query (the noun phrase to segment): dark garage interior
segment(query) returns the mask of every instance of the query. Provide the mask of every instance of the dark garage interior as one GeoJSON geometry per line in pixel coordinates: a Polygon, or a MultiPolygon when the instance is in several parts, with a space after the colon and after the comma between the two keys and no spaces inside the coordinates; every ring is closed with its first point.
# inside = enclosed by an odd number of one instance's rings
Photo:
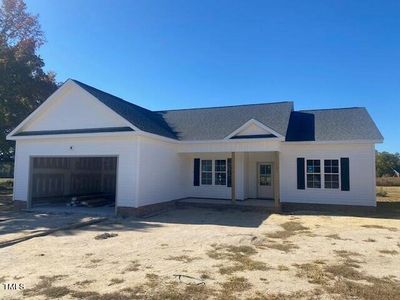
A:
{"type": "Polygon", "coordinates": [[[84,207],[88,208],[111,207],[115,207],[117,161],[117,157],[33,157],[31,167],[31,207],[66,207],[75,208],[84,207]]]}

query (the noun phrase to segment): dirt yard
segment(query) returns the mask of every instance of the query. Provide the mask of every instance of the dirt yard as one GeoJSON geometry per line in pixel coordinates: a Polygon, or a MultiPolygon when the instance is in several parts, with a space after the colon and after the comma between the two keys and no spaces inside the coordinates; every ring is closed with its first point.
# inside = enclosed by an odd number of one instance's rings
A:
{"type": "MultiPolygon", "coordinates": [[[[349,299],[400,299],[400,214],[378,215],[367,217],[338,216],[307,213],[284,215],[240,211],[193,208],[178,208],[146,219],[109,219],[97,224],[73,230],[58,231],[52,234],[27,240],[14,245],[0,248],[0,299],[87,299],[91,300],[132,299],[349,299]],[[17,289],[6,290],[4,284],[14,284],[17,289]]],[[[81,220],[75,216],[7,212],[3,211],[0,223],[1,241],[31,234],[47,228],[53,228],[81,220]]]]}

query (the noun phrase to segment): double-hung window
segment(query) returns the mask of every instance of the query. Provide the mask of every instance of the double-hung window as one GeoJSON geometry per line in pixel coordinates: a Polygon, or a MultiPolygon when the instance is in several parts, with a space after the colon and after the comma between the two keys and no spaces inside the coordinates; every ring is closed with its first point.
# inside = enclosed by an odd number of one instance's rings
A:
{"type": "Polygon", "coordinates": [[[337,159],[332,159],[328,160],[324,160],[324,185],[326,189],[338,189],[339,187],[339,160],[337,159]]]}
{"type": "Polygon", "coordinates": [[[321,171],[320,160],[307,160],[307,170],[306,168],[307,176],[307,188],[321,188],[321,171]]]}
{"type": "Polygon", "coordinates": [[[212,185],[212,160],[201,160],[201,184],[204,185],[212,185]]]}
{"type": "Polygon", "coordinates": [[[226,185],[227,171],[227,169],[226,160],[215,160],[215,185],[226,185]]]}

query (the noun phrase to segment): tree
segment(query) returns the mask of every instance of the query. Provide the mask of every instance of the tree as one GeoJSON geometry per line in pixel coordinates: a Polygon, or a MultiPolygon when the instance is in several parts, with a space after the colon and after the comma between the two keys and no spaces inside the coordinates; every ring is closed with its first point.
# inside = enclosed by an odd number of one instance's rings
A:
{"type": "Polygon", "coordinates": [[[14,158],[15,146],[12,141],[6,141],[6,135],[12,131],[15,127],[35,109],[52,93],[56,90],[57,86],[55,79],[55,74],[51,72],[46,73],[43,69],[44,63],[41,57],[37,54],[37,50],[42,46],[45,41],[43,32],[38,21],[38,16],[28,13],[26,5],[23,0],[3,0],[0,10],[0,161],[12,161],[14,158]]]}
{"type": "Polygon", "coordinates": [[[400,154],[398,153],[394,153],[394,154],[387,152],[378,152],[377,150],[376,155],[376,176],[378,177],[387,176],[391,176],[395,175],[393,169],[400,171],[400,154]]]}

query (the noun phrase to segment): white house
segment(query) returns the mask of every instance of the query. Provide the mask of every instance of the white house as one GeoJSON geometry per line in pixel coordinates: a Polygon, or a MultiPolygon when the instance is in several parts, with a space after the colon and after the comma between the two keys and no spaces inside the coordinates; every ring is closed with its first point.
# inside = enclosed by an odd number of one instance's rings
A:
{"type": "Polygon", "coordinates": [[[114,193],[117,213],[135,213],[151,205],[186,198],[232,199],[238,201],[250,199],[272,199],[276,207],[303,204],[365,206],[374,207],[376,203],[375,194],[375,143],[381,143],[383,138],[365,108],[355,107],[351,108],[295,111],[292,102],[286,102],[220,107],[161,111],[150,111],[75,80],[68,80],[37,109],[8,135],[8,139],[16,141],[14,192],[14,202],[21,206],[30,207],[42,199],[59,199],[86,193],[114,193]]]}

